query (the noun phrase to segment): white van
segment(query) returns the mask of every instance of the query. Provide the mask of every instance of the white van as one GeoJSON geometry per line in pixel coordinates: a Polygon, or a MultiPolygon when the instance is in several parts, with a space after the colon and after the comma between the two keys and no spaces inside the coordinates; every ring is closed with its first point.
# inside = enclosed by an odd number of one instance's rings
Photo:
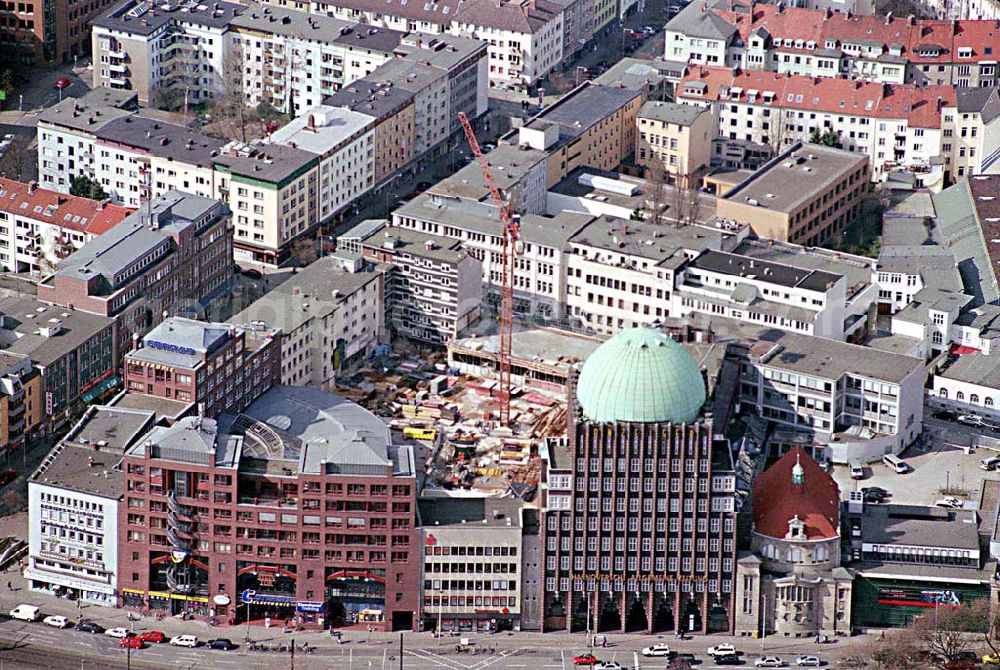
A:
{"type": "Polygon", "coordinates": [[[25,604],[21,604],[9,612],[10,617],[24,621],[38,621],[41,617],[41,612],[39,607],[25,604]]]}
{"type": "Polygon", "coordinates": [[[991,471],[997,469],[1000,465],[1000,458],[994,456],[990,456],[985,458],[980,461],[980,468],[987,471],[991,471]]]}
{"type": "Polygon", "coordinates": [[[898,474],[904,474],[910,471],[909,466],[900,459],[894,455],[889,454],[884,456],[881,462],[898,474]]]}
{"type": "Polygon", "coordinates": [[[194,648],[198,646],[198,638],[194,635],[184,635],[176,636],[170,639],[169,644],[174,646],[178,646],[194,648]]]}

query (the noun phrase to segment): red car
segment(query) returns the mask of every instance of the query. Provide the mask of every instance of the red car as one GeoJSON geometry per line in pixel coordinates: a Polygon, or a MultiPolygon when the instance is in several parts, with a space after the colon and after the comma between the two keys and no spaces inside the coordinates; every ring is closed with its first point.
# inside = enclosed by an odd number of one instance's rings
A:
{"type": "Polygon", "coordinates": [[[167,642],[167,638],[163,632],[155,630],[142,632],[137,638],[143,642],[159,644],[167,642]]]}
{"type": "Polygon", "coordinates": [[[127,637],[121,639],[119,643],[120,647],[124,648],[135,649],[141,649],[145,646],[145,642],[139,637],[127,637]]]}
{"type": "Polygon", "coordinates": [[[8,469],[0,473],[0,486],[3,486],[13,481],[17,478],[17,473],[13,470],[8,469]]]}
{"type": "Polygon", "coordinates": [[[71,80],[67,77],[61,77],[54,85],[55,88],[61,90],[65,89],[71,85],[71,80]]]}
{"type": "Polygon", "coordinates": [[[590,666],[594,665],[599,662],[597,658],[593,655],[589,653],[578,655],[573,658],[573,662],[575,666],[590,666]]]}

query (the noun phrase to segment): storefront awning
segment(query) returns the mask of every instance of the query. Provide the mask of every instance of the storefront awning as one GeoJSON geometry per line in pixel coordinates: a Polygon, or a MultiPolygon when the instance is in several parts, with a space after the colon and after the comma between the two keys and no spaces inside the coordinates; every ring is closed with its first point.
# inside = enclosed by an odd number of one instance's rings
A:
{"type": "Polygon", "coordinates": [[[88,403],[106,391],[119,385],[120,380],[117,375],[113,375],[81,395],[81,401],[88,403]]]}

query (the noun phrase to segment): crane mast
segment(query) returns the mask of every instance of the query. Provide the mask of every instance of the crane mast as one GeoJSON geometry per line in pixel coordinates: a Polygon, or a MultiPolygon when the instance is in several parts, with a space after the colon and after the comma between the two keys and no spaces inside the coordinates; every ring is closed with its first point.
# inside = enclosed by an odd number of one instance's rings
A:
{"type": "Polygon", "coordinates": [[[502,262],[499,357],[500,415],[500,424],[509,427],[510,419],[512,337],[513,319],[513,284],[515,259],[519,237],[520,216],[513,211],[509,201],[505,200],[491,173],[489,165],[482,152],[470,123],[465,113],[459,112],[458,117],[472,151],[480,166],[492,199],[496,202],[502,227],[502,262]]]}

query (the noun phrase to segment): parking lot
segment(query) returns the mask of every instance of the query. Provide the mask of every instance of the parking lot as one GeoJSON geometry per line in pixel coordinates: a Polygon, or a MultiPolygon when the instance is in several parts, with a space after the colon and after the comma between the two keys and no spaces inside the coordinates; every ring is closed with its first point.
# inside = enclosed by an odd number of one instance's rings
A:
{"type": "Polygon", "coordinates": [[[852,480],[847,465],[835,466],[832,474],[840,487],[842,499],[847,499],[850,492],[866,487],[876,486],[884,488],[891,492],[890,502],[901,504],[931,505],[944,496],[944,489],[950,489],[950,494],[971,502],[973,507],[978,506],[978,498],[982,481],[986,478],[1000,478],[1000,473],[983,471],[979,466],[980,459],[998,454],[994,451],[981,449],[969,454],[965,448],[970,445],[978,430],[958,423],[936,419],[928,411],[924,420],[925,441],[910,447],[901,457],[912,470],[905,474],[897,474],[881,463],[864,465],[865,479],[852,480]]]}

